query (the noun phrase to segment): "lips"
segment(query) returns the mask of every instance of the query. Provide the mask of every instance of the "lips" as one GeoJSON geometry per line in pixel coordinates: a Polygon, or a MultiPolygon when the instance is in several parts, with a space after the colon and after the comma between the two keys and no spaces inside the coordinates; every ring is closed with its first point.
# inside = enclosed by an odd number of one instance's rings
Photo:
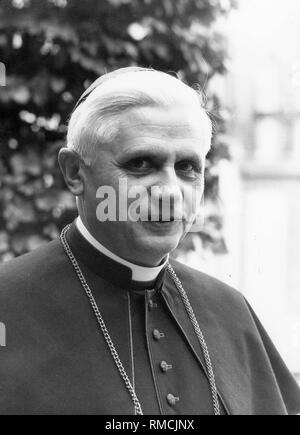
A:
{"type": "Polygon", "coordinates": [[[152,233],[159,234],[162,236],[173,234],[173,235],[178,234],[182,232],[180,222],[176,221],[149,221],[144,223],[147,229],[151,231],[152,233]]]}
{"type": "Polygon", "coordinates": [[[174,222],[175,221],[175,217],[176,216],[172,215],[168,217],[164,216],[162,214],[156,215],[155,213],[153,217],[151,214],[148,214],[148,221],[153,222],[166,223],[170,222],[174,222]]]}

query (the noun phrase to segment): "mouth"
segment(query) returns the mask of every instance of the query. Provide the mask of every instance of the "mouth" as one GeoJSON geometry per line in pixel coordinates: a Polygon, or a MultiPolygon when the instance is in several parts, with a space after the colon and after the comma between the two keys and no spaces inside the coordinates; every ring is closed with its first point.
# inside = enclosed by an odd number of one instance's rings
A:
{"type": "Polygon", "coordinates": [[[182,223],[182,221],[176,220],[167,220],[169,221],[164,220],[161,220],[157,221],[148,221],[144,222],[144,223],[148,229],[159,233],[160,232],[164,235],[167,233],[176,233],[180,231],[180,227],[182,223]]]}
{"type": "Polygon", "coordinates": [[[148,223],[156,225],[172,225],[176,224],[181,221],[175,220],[170,221],[160,220],[158,221],[148,221],[148,223]]]}
{"type": "Polygon", "coordinates": [[[173,215],[167,217],[167,218],[161,214],[157,215],[159,216],[153,216],[155,217],[153,220],[153,217],[150,213],[148,216],[148,222],[157,223],[166,224],[174,222],[182,222],[183,219],[179,219],[177,218],[173,215]]]}

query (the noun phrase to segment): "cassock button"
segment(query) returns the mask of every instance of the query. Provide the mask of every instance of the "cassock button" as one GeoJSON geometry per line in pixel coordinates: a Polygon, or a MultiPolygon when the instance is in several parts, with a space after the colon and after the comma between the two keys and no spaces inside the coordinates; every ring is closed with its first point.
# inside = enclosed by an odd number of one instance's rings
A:
{"type": "Polygon", "coordinates": [[[154,329],[152,333],[153,334],[153,338],[158,341],[159,340],[165,336],[165,334],[160,332],[159,330],[155,329],[154,329]]]}
{"type": "Polygon", "coordinates": [[[157,304],[152,301],[152,299],[150,299],[148,303],[149,309],[150,311],[154,309],[155,308],[157,308],[157,304]]]}
{"type": "Polygon", "coordinates": [[[162,372],[166,372],[171,369],[172,369],[173,366],[169,364],[168,365],[166,361],[162,361],[160,364],[160,369],[161,367],[162,372]]]}
{"type": "Polygon", "coordinates": [[[175,397],[173,394],[169,393],[167,396],[167,402],[168,402],[170,406],[175,406],[178,401],[180,400],[179,397],[175,397]]]}

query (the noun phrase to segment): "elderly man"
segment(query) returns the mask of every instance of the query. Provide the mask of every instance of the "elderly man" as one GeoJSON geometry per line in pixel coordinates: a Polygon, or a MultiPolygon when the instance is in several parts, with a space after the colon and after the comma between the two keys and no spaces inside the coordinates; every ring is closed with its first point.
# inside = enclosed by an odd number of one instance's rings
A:
{"type": "Polygon", "coordinates": [[[211,124],[197,93],[179,80],[161,72],[140,68],[127,68],[102,76],[81,97],[70,119],[66,148],[60,150],[59,161],[67,186],[76,198],[79,218],[63,230],[60,238],[33,252],[3,265],[0,272],[0,320],[6,325],[7,343],[0,350],[0,414],[153,414],[174,415],[267,414],[282,415],[300,413],[300,395],[298,387],[255,315],[241,294],[215,279],[169,259],[169,255],[193,227],[203,191],[205,159],[211,140],[211,124]]]}

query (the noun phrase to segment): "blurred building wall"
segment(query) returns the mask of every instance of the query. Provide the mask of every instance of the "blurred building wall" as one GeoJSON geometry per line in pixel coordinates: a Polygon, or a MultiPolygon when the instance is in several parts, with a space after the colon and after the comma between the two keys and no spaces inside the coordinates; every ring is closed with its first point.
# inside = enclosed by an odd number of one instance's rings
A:
{"type": "Polygon", "coordinates": [[[241,211],[239,215],[240,221],[239,247],[235,249],[235,257],[239,257],[240,269],[238,275],[240,287],[255,308],[289,366],[296,373],[300,373],[300,171],[300,78],[298,67],[300,60],[300,2],[293,0],[249,0],[240,0],[239,9],[230,19],[228,31],[232,58],[231,73],[229,78],[227,100],[232,110],[233,155],[239,169],[241,211]]]}
{"type": "Polygon", "coordinates": [[[296,0],[239,0],[239,7],[225,24],[229,41],[229,53],[231,57],[228,79],[214,84],[222,88],[223,98],[232,114],[230,133],[231,139],[232,162],[221,162],[219,167],[221,182],[220,197],[225,218],[225,235],[229,253],[222,256],[200,254],[201,246],[188,260],[193,266],[212,274],[243,292],[253,307],[290,368],[296,375],[300,375],[300,25],[300,2],[296,0]]]}

